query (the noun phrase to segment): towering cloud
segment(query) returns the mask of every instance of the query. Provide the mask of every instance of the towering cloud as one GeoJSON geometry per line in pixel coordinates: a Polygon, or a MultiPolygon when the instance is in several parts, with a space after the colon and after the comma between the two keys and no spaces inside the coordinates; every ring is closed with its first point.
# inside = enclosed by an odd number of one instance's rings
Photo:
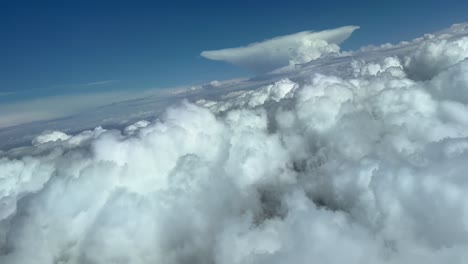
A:
{"type": "Polygon", "coordinates": [[[338,45],[348,38],[359,27],[355,26],[347,26],[334,29],[317,32],[306,31],[284,36],[282,36],[256,43],[243,47],[232,48],[208,51],[202,51],[201,56],[211,60],[224,61],[250,70],[257,73],[270,71],[291,64],[304,63],[318,58],[323,55],[339,51],[340,50],[338,45]]]}

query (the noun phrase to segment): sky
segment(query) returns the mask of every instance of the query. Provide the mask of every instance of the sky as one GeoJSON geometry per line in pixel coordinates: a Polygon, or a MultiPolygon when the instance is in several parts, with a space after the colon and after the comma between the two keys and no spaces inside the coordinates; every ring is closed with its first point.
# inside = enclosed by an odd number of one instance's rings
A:
{"type": "Polygon", "coordinates": [[[49,96],[121,90],[139,91],[145,89],[187,85],[252,75],[246,71],[224,63],[205,59],[200,56],[201,51],[240,46],[270,38],[306,30],[321,30],[348,25],[356,25],[361,27],[351,38],[341,45],[342,49],[356,49],[364,45],[386,43],[409,39],[467,20],[468,1],[426,1],[423,5],[413,1],[259,1],[59,1],[0,1],[0,104],[49,96]]]}

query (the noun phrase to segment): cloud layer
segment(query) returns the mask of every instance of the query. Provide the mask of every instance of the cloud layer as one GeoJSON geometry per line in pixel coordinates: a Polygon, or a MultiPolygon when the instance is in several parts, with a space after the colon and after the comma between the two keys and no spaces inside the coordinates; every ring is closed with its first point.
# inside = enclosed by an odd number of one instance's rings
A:
{"type": "MultiPolygon", "coordinates": [[[[460,58],[447,51],[439,53],[437,61],[451,61],[421,81],[413,75],[408,59],[431,57],[428,41],[448,40],[442,47],[453,50],[454,41],[467,41],[443,36],[419,42],[410,53],[394,55],[382,52],[368,61],[357,57],[340,63],[338,69],[321,72],[300,72],[293,78],[284,78],[253,89],[227,91],[218,100],[208,98],[172,105],[155,122],[141,121],[121,130],[97,128],[72,136],[59,131],[42,133],[33,141],[34,145],[0,153],[0,263],[14,264],[85,263],[213,263],[227,264],[254,263],[465,263],[468,255],[468,180],[466,176],[468,153],[468,60],[446,60],[444,56],[460,58]]],[[[215,90],[224,89],[217,83],[215,90]]]]}
{"type": "Polygon", "coordinates": [[[355,26],[347,26],[334,29],[317,32],[306,31],[284,36],[278,37],[260,42],[251,44],[247,46],[234,48],[206,51],[201,52],[201,56],[211,60],[224,61],[250,70],[257,73],[267,72],[282,67],[292,64],[304,63],[318,58],[323,55],[339,52],[339,44],[348,38],[359,27],[355,26]]]}

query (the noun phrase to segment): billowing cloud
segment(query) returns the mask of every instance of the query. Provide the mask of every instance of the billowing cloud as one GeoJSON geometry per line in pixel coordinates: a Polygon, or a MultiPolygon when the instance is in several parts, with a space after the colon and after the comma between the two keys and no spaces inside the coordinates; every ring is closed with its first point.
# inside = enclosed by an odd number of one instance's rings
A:
{"type": "Polygon", "coordinates": [[[415,52],[406,58],[405,65],[408,73],[413,79],[424,80],[430,79],[442,71],[454,64],[468,58],[468,36],[454,41],[443,38],[441,39],[431,39],[422,43],[415,52]]]}
{"type": "Polygon", "coordinates": [[[467,98],[468,60],[453,61],[424,82],[409,75],[404,60],[424,45],[424,40],[403,56],[383,52],[369,60],[364,55],[340,62],[337,69],[321,67],[321,72],[301,72],[252,89],[227,90],[221,85],[210,92],[223,93],[221,97],[179,102],[169,107],[155,120],[138,122],[120,130],[99,128],[73,135],[57,131],[43,133],[35,138],[34,145],[0,152],[0,263],[14,264],[85,263],[215,263],[223,264],[258,263],[365,263],[373,264],[440,263],[464,264],[468,256],[468,163],[468,103],[467,98]]]}
{"type": "Polygon", "coordinates": [[[244,47],[232,48],[218,50],[204,51],[200,55],[211,60],[224,61],[238,66],[243,67],[258,73],[270,71],[285,66],[292,64],[303,63],[316,59],[323,55],[339,51],[340,50],[338,45],[348,38],[359,27],[355,26],[347,26],[334,29],[317,32],[306,31],[284,36],[278,37],[268,40],[262,42],[254,43],[244,47]]]}
{"type": "Polygon", "coordinates": [[[35,138],[32,142],[33,145],[38,145],[50,142],[61,141],[66,140],[70,138],[70,136],[60,131],[45,131],[40,135],[35,138]]]}

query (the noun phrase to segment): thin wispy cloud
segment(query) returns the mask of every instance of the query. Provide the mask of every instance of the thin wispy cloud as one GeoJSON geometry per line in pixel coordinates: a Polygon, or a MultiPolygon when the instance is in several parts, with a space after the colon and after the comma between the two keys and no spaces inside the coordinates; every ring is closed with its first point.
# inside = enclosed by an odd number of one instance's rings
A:
{"type": "Polygon", "coordinates": [[[112,84],[116,84],[120,82],[120,80],[112,79],[108,80],[105,80],[82,83],[72,83],[64,84],[54,85],[50,88],[80,88],[97,87],[104,86],[112,84]]]}
{"type": "Polygon", "coordinates": [[[103,80],[105,81],[90,82],[83,85],[86,86],[97,86],[111,84],[115,83],[119,83],[121,81],[119,80],[103,80]]]}
{"type": "Polygon", "coordinates": [[[135,97],[132,93],[124,91],[114,91],[112,92],[105,92],[83,93],[77,94],[46,97],[18,102],[0,104],[0,128],[2,128],[35,121],[46,120],[63,117],[75,114],[85,110],[115,102],[131,99],[135,97]]]}

